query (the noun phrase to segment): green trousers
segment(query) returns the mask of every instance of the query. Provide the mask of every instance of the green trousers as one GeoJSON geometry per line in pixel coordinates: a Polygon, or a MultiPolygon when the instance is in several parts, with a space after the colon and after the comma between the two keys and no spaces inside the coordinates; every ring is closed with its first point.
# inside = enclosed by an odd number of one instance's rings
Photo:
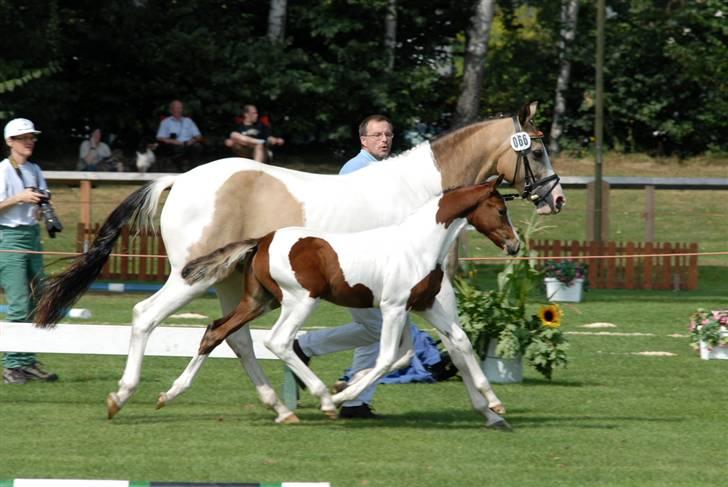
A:
{"type": "MultiPolygon", "coordinates": [[[[4,288],[5,298],[8,308],[6,320],[18,322],[30,321],[35,304],[34,299],[34,294],[38,293],[43,279],[43,259],[41,254],[31,254],[0,252],[0,287],[4,288]]],[[[0,250],[41,250],[40,235],[40,230],[38,225],[15,227],[0,226],[0,250]]],[[[13,368],[31,365],[37,361],[35,353],[13,352],[4,353],[2,362],[4,368],[13,368]]]]}

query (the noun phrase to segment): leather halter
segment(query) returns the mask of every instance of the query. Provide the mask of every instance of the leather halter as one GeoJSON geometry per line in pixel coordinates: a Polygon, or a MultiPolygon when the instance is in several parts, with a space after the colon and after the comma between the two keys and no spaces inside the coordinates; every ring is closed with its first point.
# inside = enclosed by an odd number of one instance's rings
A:
{"type": "MultiPolygon", "coordinates": [[[[518,199],[527,199],[537,206],[545,200],[559,183],[560,177],[555,173],[542,179],[536,180],[527,156],[531,151],[530,147],[516,152],[518,153],[512,184],[515,184],[521,164],[523,164],[525,177],[524,189],[522,193],[508,194],[502,197],[507,201],[518,199]],[[550,183],[552,183],[543,196],[536,193],[537,188],[545,186],[550,183]]],[[[540,131],[536,131],[528,134],[531,139],[542,140],[544,134],[540,131]]],[[[521,126],[517,116],[513,116],[514,129],[516,133],[521,132],[521,126]]],[[[544,151],[546,150],[544,144],[544,151]]]]}

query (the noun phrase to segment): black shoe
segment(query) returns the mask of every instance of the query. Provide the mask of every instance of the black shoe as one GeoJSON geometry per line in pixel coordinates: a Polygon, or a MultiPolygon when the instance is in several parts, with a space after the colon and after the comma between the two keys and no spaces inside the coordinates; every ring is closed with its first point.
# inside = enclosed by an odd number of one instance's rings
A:
{"type": "MultiPolygon", "coordinates": [[[[297,339],[295,339],[293,343],[293,351],[297,356],[304,364],[308,366],[309,362],[310,362],[311,358],[305,354],[301,348],[297,339]]],[[[294,374],[295,381],[300,389],[305,390],[306,386],[299,378],[299,377],[294,374]]]]}
{"type": "Polygon", "coordinates": [[[342,406],[339,411],[338,417],[344,419],[382,419],[382,416],[374,413],[369,405],[365,403],[357,406],[342,406]]]}
{"type": "Polygon", "coordinates": [[[53,382],[58,380],[58,375],[54,373],[49,373],[40,368],[40,362],[36,362],[30,366],[21,367],[21,371],[25,374],[26,378],[48,382],[53,382]]]}

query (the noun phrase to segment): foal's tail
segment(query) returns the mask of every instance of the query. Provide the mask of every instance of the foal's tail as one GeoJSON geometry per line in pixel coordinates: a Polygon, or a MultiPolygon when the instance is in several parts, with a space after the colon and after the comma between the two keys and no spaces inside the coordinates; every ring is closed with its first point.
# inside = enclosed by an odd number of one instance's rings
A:
{"type": "Polygon", "coordinates": [[[257,246],[259,240],[253,239],[249,239],[242,241],[234,242],[219,248],[211,253],[193,260],[186,264],[181,272],[181,276],[186,280],[188,284],[192,284],[205,280],[209,280],[212,282],[217,282],[225,278],[233,269],[238,263],[252,257],[253,253],[257,246]]]}
{"type": "Polygon", "coordinates": [[[48,279],[44,284],[35,312],[34,321],[37,327],[50,327],[62,319],[65,313],[90,286],[98,276],[112,251],[113,247],[121,232],[123,226],[128,223],[135,228],[153,227],[153,220],[158,207],[162,192],[173,185],[178,176],[165,176],[139,189],[127,197],[107,218],[88,251],[74,259],[70,267],[65,271],[48,279]]]}

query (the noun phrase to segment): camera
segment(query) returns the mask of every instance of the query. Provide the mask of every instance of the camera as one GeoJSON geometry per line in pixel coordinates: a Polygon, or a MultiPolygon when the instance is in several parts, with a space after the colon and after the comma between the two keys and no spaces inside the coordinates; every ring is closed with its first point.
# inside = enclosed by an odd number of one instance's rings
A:
{"type": "Polygon", "coordinates": [[[54,209],[50,202],[51,194],[49,191],[31,187],[34,193],[40,195],[41,199],[38,205],[40,209],[40,212],[44,222],[50,238],[55,238],[55,234],[63,230],[63,226],[54,209]]]}

